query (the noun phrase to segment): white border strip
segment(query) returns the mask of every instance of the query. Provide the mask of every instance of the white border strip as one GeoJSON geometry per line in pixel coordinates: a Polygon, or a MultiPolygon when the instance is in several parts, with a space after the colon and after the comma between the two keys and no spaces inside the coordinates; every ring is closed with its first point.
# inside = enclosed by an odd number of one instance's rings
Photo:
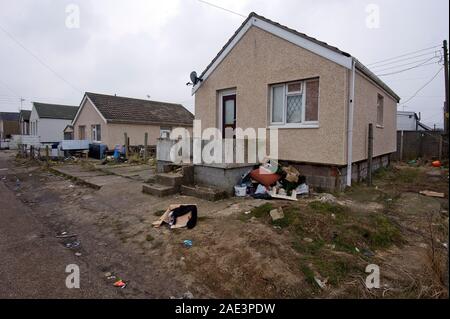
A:
{"type": "MultiPolygon", "coordinates": [[[[245,34],[251,26],[257,27],[283,39],[301,47],[340,65],[350,70],[352,69],[352,57],[348,57],[333,51],[314,42],[302,37],[282,28],[255,17],[252,17],[244,26],[231,42],[224,50],[203,76],[202,80],[204,82],[223,60],[245,34]]],[[[194,95],[203,82],[198,82],[192,89],[192,95],[194,95]]]]}

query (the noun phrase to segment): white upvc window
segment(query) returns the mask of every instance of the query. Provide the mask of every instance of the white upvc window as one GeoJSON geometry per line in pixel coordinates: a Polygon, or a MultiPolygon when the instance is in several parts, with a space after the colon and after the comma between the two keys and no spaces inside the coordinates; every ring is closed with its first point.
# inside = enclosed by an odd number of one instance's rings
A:
{"type": "Polygon", "coordinates": [[[384,98],[382,95],[378,94],[377,97],[377,127],[382,128],[384,124],[384,98]]]}
{"type": "Polygon", "coordinates": [[[92,131],[91,137],[92,141],[100,142],[101,140],[101,125],[97,124],[93,125],[91,125],[91,133],[92,131]]]}
{"type": "Polygon", "coordinates": [[[270,125],[274,127],[285,128],[295,128],[318,127],[318,79],[312,79],[314,80],[300,81],[272,85],[270,88],[270,125]]]}

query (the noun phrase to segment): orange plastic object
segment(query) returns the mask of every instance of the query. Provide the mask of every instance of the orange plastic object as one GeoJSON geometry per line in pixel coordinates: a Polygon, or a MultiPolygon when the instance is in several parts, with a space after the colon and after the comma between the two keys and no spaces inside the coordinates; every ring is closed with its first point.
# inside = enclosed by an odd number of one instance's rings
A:
{"type": "Polygon", "coordinates": [[[269,186],[272,185],[280,179],[281,177],[280,175],[272,173],[269,173],[266,169],[262,168],[261,168],[253,170],[250,174],[250,177],[254,180],[265,186],[269,186]]]}
{"type": "Polygon", "coordinates": [[[441,162],[439,161],[433,161],[432,164],[433,167],[441,167],[441,162]]]}

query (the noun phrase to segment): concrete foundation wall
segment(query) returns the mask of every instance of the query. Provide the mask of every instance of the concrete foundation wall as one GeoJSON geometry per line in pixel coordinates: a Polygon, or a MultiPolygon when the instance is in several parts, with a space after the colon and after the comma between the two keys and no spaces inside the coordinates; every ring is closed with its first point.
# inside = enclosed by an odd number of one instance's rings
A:
{"type": "Polygon", "coordinates": [[[215,188],[219,190],[225,191],[230,195],[234,194],[234,187],[239,181],[242,175],[248,172],[254,166],[238,166],[225,168],[223,167],[211,165],[212,166],[202,165],[194,165],[194,182],[198,185],[202,185],[215,188]]]}
{"type": "MultiPolygon", "coordinates": [[[[295,167],[300,171],[301,175],[305,176],[307,184],[314,188],[326,191],[341,191],[345,189],[346,185],[346,177],[347,167],[342,167],[322,165],[294,163],[286,161],[280,161],[280,165],[291,165],[295,167]]],[[[234,192],[233,186],[238,183],[241,176],[250,170],[254,166],[232,166],[226,167],[226,165],[194,165],[194,180],[195,184],[207,186],[228,192],[231,196],[234,192]]],[[[352,164],[352,182],[362,182],[367,176],[368,161],[362,161],[352,164]]],[[[386,154],[372,159],[372,171],[374,172],[382,167],[387,167],[390,162],[390,154],[386,154]]]]}

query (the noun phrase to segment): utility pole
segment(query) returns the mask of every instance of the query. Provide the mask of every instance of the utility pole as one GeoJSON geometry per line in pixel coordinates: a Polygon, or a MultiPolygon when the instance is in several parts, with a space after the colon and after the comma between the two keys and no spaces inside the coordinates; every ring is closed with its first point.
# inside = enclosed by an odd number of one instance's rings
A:
{"type": "Polygon", "coordinates": [[[449,129],[449,78],[448,70],[449,72],[448,57],[448,51],[447,40],[443,41],[444,62],[445,92],[444,113],[444,133],[447,134],[449,133],[448,129],[449,129]]]}

